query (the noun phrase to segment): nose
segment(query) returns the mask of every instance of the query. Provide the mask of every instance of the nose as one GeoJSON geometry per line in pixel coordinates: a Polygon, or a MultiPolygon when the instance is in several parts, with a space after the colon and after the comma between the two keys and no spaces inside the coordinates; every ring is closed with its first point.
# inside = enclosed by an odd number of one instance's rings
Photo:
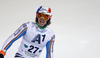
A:
{"type": "Polygon", "coordinates": [[[44,20],[43,16],[40,20],[44,20]]]}

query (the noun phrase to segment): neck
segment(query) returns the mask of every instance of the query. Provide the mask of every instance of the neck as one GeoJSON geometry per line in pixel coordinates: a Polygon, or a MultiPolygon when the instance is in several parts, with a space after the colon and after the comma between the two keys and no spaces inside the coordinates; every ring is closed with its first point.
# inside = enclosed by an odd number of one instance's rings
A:
{"type": "Polygon", "coordinates": [[[44,26],[40,26],[38,25],[40,24],[36,23],[39,28],[43,30],[44,29],[48,26],[42,27],[44,26]]]}

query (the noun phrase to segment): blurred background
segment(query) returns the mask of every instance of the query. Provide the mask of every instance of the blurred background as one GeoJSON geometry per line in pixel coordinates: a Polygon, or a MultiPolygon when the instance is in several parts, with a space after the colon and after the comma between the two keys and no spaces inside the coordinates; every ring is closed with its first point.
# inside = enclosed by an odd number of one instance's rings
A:
{"type": "MultiPolygon", "coordinates": [[[[0,48],[1,48],[3,44],[11,34],[13,34],[18,27],[22,24],[26,22],[31,21],[35,22],[36,14],[37,9],[42,5],[43,6],[47,6],[51,8],[52,10],[52,15],[53,13],[52,20],[51,18],[52,24],[48,27],[52,28],[55,33],[56,36],[54,50],[54,58],[100,58],[100,0],[0,0],[0,48]]],[[[21,39],[20,39],[15,42],[14,43],[7,52],[5,58],[14,58],[15,54],[17,51],[21,41],[21,39]]],[[[45,58],[45,52],[46,52],[45,47],[40,56],[40,58],[45,58]]]]}

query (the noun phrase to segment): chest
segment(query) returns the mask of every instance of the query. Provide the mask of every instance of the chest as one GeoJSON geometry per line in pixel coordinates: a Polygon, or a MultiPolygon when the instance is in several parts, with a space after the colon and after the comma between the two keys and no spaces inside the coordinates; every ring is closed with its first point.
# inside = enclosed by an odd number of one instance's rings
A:
{"type": "Polygon", "coordinates": [[[51,40],[51,36],[49,35],[48,31],[40,31],[42,32],[38,31],[34,26],[33,28],[29,28],[24,36],[23,35],[24,40],[31,44],[40,45],[41,46],[45,46],[47,42],[51,40]]]}

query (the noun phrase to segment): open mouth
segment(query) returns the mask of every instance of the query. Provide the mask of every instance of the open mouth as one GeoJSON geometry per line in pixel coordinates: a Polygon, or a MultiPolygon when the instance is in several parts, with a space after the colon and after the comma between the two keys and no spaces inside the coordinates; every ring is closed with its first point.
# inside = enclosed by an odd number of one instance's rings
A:
{"type": "Polygon", "coordinates": [[[40,21],[40,25],[44,25],[44,21],[40,21]]]}
{"type": "Polygon", "coordinates": [[[40,23],[44,23],[44,21],[40,21],[40,23]]]}
{"type": "Polygon", "coordinates": [[[44,19],[40,19],[40,24],[42,27],[45,23],[44,19]]]}

